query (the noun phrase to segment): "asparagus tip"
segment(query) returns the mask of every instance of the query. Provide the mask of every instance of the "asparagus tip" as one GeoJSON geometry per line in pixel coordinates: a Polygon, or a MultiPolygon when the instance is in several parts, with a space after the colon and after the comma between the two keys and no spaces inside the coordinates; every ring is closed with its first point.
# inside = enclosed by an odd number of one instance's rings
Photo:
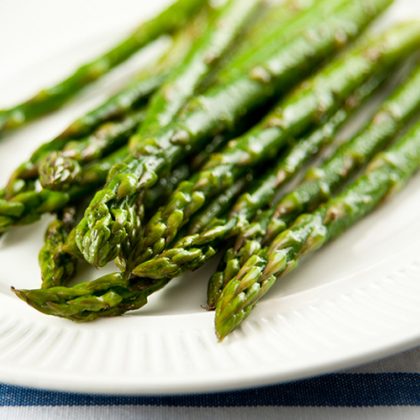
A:
{"type": "Polygon", "coordinates": [[[66,189],[80,177],[81,171],[81,166],[76,160],[64,157],[60,152],[52,152],[45,157],[40,164],[39,169],[39,177],[42,187],[54,190],[61,190],[66,189]]]}

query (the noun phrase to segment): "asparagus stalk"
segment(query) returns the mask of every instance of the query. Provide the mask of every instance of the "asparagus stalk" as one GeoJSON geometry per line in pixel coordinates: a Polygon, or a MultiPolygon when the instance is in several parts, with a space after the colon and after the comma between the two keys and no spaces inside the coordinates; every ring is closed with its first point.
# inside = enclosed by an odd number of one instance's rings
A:
{"type": "Polygon", "coordinates": [[[339,188],[382,147],[397,134],[420,109],[420,96],[416,93],[420,91],[420,68],[416,68],[409,80],[393,93],[382,105],[371,122],[360,132],[348,142],[344,143],[335,153],[320,166],[307,172],[304,183],[283,197],[276,207],[273,218],[268,227],[266,239],[268,242],[282,230],[298,215],[314,208],[322,202],[327,200],[339,188]]]}
{"type": "MultiPolygon", "coordinates": [[[[247,317],[257,302],[269,289],[280,276],[295,267],[301,257],[319,248],[356,222],[373,209],[388,195],[403,186],[420,166],[420,123],[413,129],[385,152],[379,153],[362,176],[349,186],[337,197],[330,200],[314,213],[301,216],[290,229],[280,234],[265,252],[253,255],[242,268],[238,275],[228,283],[218,301],[216,312],[216,327],[218,336],[221,340],[247,317]]],[[[41,312],[80,321],[89,321],[102,317],[119,315],[129,310],[137,309],[147,303],[147,296],[166,285],[169,280],[163,279],[157,282],[145,279],[128,278],[121,273],[113,273],[91,282],[85,282],[72,287],[57,287],[49,289],[23,290],[12,289],[20,298],[41,312]]]]}
{"type": "Polygon", "coordinates": [[[415,92],[419,90],[420,76],[420,69],[415,69],[408,81],[401,85],[380,108],[370,123],[348,142],[344,143],[335,153],[320,166],[308,172],[307,180],[281,199],[277,207],[266,211],[238,237],[234,246],[226,252],[221,261],[218,271],[211,277],[208,287],[208,309],[214,309],[217,301],[224,287],[239,271],[241,266],[262,247],[264,242],[269,242],[297,216],[320,203],[327,200],[329,195],[335,191],[349,179],[357,169],[364,165],[373,155],[379,149],[396,134],[398,130],[418,112],[420,105],[420,101],[415,92]]]}
{"type": "MultiPolygon", "coordinates": [[[[156,185],[149,190],[146,191],[143,200],[145,209],[148,213],[152,213],[154,211],[167,200],[181,182],[185,180],[199,167],[200,163],[207,161],[212,152],[218,148],[218,147],[223,141],[219,135],[203,150],[201,152],[194,156],[193,162],[187,162],[182,164],[160,177],[156,185]]],[[[222,204],[224,198],[220,197],[220,207],[222,204]]],[[[206,212],[203,211],[202,217],[205,217],[206,212]]],[[[214,203],[213,206],[218,207],[218,204],[214,203]]],[[[209,206],[208,212],[211,207],[209,206]]]]}
{"type": "MultiPolygon", "coordinates": [[[[239,245],[240,239],[244,240],[244,235],[249,235],[249,224],[256,213],[271,203],[280,188],[288,183],[310,159],[320,153],[323,148],[330,144],[338,130],[351,115],[351,111],[356,109],[380,84],[384,76],[375,76],[358,89],[347,100],[344,107],[338,111],[330,120],[289,149],[285,155],[257,181],[250,191],[242,194],[235,203],[227,218],[217,219],[217,215],[212,219],[199,215],[197,220],[192,220],[187,227],[190,234],[180,238],[174,245],[152,258],[142,257],[145,261],[134,268],[133,272],[136,276],[156,279],[176,277],[184,271],[197,269],[219,250],[223,240],[233,236],[238,236],[237,243],[233,249],[228,251],[227,274],[219,273],[214,276],[209,287],[211,291],[209,299],[209,308],[213,307],[217,292],[226,280],[226,275],[232,275],[233,267],[238,265],[238,257],[244,253],[239,245]]],[[[247,236],[247,241],[245,248],[249,252],[260,246],[258,241],[251,241],[247,236]]]]}
{"type": "MultiPolygon", "coordinates": [[[[202,211],[197,214],[193,221],[193,225],[198,233],[184,237],[182,235],[179,241],[172,248],[136,267],[140,258],[138,254],[141,253],[136,249],[130,254],[127,266],[131,272],[134,267],[133,273],[138,277],[145,277],[136,273],[142,270],[151,272],[150,278],[155,279],[167,278],[170,279],[177,276],[187,269],[195,269],[202,265],[217,252],[216,241],[225,236],[233,229],[234,223],[230,222],[226,222],[225,218],[219,219],[219,216],[223,216],[241,192],[252,179],[252,175],[250,173],[238,180],[210,203],[202,211]],[[201,228],[204,232],[199,235],[201,228]]],[[[142,258],[147,260],[143,253],[142,258]]]]}
{"type": "Polygon", "coordinates": [[[72,287],[54,287],[47,289],[25,290],[18,290],[12,287],[12,291],[21,299],[39,311],[49,315],[53,315],[81,322],[93,321],[98,318],[120,315],[130,310],[138,309],[146,304],[148,296],[165,285],[168,281],[152,282],[147,285],[145,280],[138,287],[135,279],[127,280],[122,273],[112,273],[90,282],[84,282],[72,287]]]}
{"type": "Polygon", "coordinates": [[[343,4],[343,0],[285,0],[267,10],[263,10],[260,20],[257,20],[254,26],[250,28],[250,33],[246,39],[247,42],[240,46],[237,52],[230,58],[217,75],[217,79],[220,84],[228,82],[246,72],[250,72],[254,66],[258,66],[262,62],[263,62],[278,51],[279,45],[290,40],[299,35],[312,24],[315,15],[319,17],[332,13],[343,4]]]}
{"type": "Polygon", "coordinates": [[[82,172],[82,165],[88,162],[102,158],[110,152],[126,144],[129,137],[140,124],[144,121],[145,111],[142,109],[126,115],[121,121],[108,122],[99,127],[95,132],[86,138],[68,142],[61,152],[51,152],[42,159],[39,164],[39,178],[41,185],[45,188],[53,190],[65,190],[72,186],[82,172]]]}
{"type": "Polygon", "coordinates": [[[8,198],[33,187],[33,180],[37,178],[39,174],[38,169],[39,163],[51,153],[60,151],[73,140],[92,134],[96,128],[105,123],[122,117],[130,110],[137,109],[146,103],[152,93],[162,84],[171,68],[184,58],[194,39],[201,33],[206,24],[204,13],[197,16],[185,30],[181,31],[172,37],[172,41],[169,47],[157,61],[140,73],[136,80],[130,83],[123,89],[89,112],[77,119],[55,138],[37,148],[28,161],[24,162],[15,170],[10,178],[6,189],[8,198]]]}
{"type": "Polygon", "coordinates": [[[182,182],[164,208],[159,210],[145,226],[142,241],[143,255],[139,255],[139,262],[158,254],[170,245],[180,230],[199,209],[214,195],[228,187],[249,168],[268,160],[279,153],[286,145],[319,121],[332,115],[352,92],[376,72],[396,63],[410,52],[418,48],[420,41],[420,31],[418,23],[399,25],[373,39],[368,38],[362,45],[352,49],[320,71],[284,100],[256,126],[243,136],[228,143],[222,151],[211,156],[205,167],[188,181],[182,182]],[[378,52],[374,56],[368,53],[374,49],[378,52]]]}
{"type": "Polygon", "coordinates": [[[42,289],[63,285],[75,275],[78,259],[65,251],[64,247],[70,233],[76,223],[76,208],[72,207],[64,210],[58,214],[56,219],[51,222],[46,231],[44,244],[39,253],[38,259],[41,270],[42,284],[42,289]]]}
{"type": "Polygon", "coordinates": [[[204,232],[208,229],[220,223],[224,223],[224,219],[219,219],[219,216],[229,213],[229,208],[231,208],[233,204],[232,200],[238,196],[241,191],[251,184],[254,178],[254,174],[250,173],[245,175],[245,177],[241,178],[229,188],[221,193],[202,210],[196,214],[188,225],[188,234],[195,234],[200,232],[204,232]]]}
{"type": "MultiPolygon", "coordinates": [[[[147,215],[154,212],[170,195],[174,191],[178,184],[190,176],[192,168],[189,164],[185,163],[175,168],[174,170],[160,178],[155,186],[146,192],[144,198],[144,209],[147,215]]],[[[70,234],[69,234],[63,247],[63,251],[78,258],[83,258],[78,249],[75,240],[75,230],[73,229],[70,234]]],[[[210,149],[206,149],[195,157],[200,161],[205,161],[208,157],[210,153],[210,149]]],[[[110,165],[106,162],[101,168],[97,162],[89,172],[95,173],[95,169],[99,166],[102,173],[106,172],[110,165]]],[[[126,260],[118,257],[115,262],[122,271],[126,270],[126,260]]],[[[128,152],[126,148],[123,148],[115,155],[121,157],[126,156],[128,152]]],[[[85,179],[93,179],[93,177],[85,174],[85,179]]],[[[218,140],[216,139],[216,144],[218,144],[218,140]]],[[[0,214],[2,214],[1,210],[0,206],[0,214]]]]}
{"type": "MultiPolygon", "coordinates": [[[[242,30],[259,3],[251,0],[244,1],[230,0],[216,17],[199,41],[186,58],[174,71],[152,100],[144,122],[140,128],[139,133],[132,138],[143,138],[138,141],[150,151],[148,136],[153,136],[172,120],[180,109],[196,91],[200,85],[213,69],[217,62],[231,45],[242,30]]],[[[141,214],[142,210],[136,208],[137,198],[135,192],[123,198],[107,217],[104,213],[104,208],[95,210],[95,219],[92,224],[96,224],[96,216],[101,217],[100,225],[113,222],[115,213],[119,214],[117,224],[127,225],[131,228],[113,232],[111,244],[102,244],[100,252],[105,256],[92,256],[88,249],[95,250],[100,242],[104,242],[104,233],[108,240],[111,236],[104,230],[96,237],[84,234],[85,229],[92,230],[96,226],[90,226],[89,214],[93,216],[90,208],[94,207],[103,195],[103,191],[97,194],[86,213],[87,217],[81,222],[76,239],[79,247],[87,261],[94,265],[101,266],[121,253],[121,245],[128,249],[137,235],[139,223],[131,224],[127,222],[134,220],[129,215],[135,213],[141,214]]],[[[133,179],[135,175],[135,166],[142,167],[135,158],[129,158],[126,162],[116,167],[112,172],[109,185],[117,184],[128,166],[127,175],[133,179]]],[[[158,177],[153,176],[149,186],[155,183],[158,177]]],[[[160,167],[160,175],[164,167],[160,167]]],[[[120,187],[118,192],[123,193],[120,187]]]]}
{"type": "Polygon", "coordinates": [[[101,77],[112,69],[126,60],[140,49],[163,35],[172,33],[184,26],[192,16],[196,14],[205,3],[205,0],[178,0],[155,17],[141,24],[127,37],[108,51],[80,67],[64,80],[51,87],[42,90],[30,99],[11,108],[0,112],[0,133],[20,126],[61,106],[70,98],[87,85],[101,77]]]}
{"type": "MultiPolygon", "coordinates": [[[[36,309],[47,314],[63,317],[77,321],[90,321],[102,317],[121,315],[127,311],[137,309],[146,304],[148,296],[165,286],[169,280],[164,279],[159,281],[138,278],[120,273],[114,273],[90,282],[84,282],[72,287],[53,287],[46,289],[30,290],[20,290],[12,289],[20,298],[36,309]]],[[[220,197],[210,207],[210,212],[214,215],[224,211],[227,204],[225,198],[220,197]],[[217,206],[219,211],[214,211],[217,206]]],[[[236,189],[232,188],[226,193],[233,199],[248,180],[244,179],[236,184],[236,189]]],[[[75,251],[71,243],[73,238],[71,232],[64,250],[71,253],[75,251]]],[[[206,210],[202,217],[208,217],[206,210]]]]}
{"type": "MultiPolygon", "coordinates": [[[[147,213],[152,212],[172,193],[176,186],[190,175],[190,168],[186,163],[176,168],[169,174],[160,178],[157,184],[152,189],[148,190],[144,198],[145,210],[147,213]]],[[[65,257],[68,259],[73,258],[73,260],[84,259],[77,247],[75,239],[75,231],[74,226],[66,236],[63,240],[60,250],[60,254],[64,260],[65,257]]],[[[122,271],[126,271],[126,260],[118,259],[114,262],[122,271]]],[[[56,259],[57,265],[59,267],[60,260],[56,259]]]]}
{"type": "MultiPolygon", "coordinates": [[[[34,184],[32,188],[9,199],[0,198],[0,234],[5,232],[11,225],[26,224],[36,222],[43,213],[56,212],[68,205],[77,203],[79,199],[94,191],[104,183],[111,167],[129,156],[128,148],[124,146],[100,160],[89,163],[81,168],[80,176],[73,183],[71,187],[64,191],[56,191],[43,188],[39,191],[34,184]]],[[[175,189],[177,185],[191,175],[192,168],[189,164],[185,163],[180,165],[170,172],[162,175],[154,187],[147,191],[143,198],[144,210],[149,214],[156,210],[175,189]]],[[[204,150],[195,157],[198,161],[206,161],[212,148],[204,150]]],[[[73,253],[82,257],[81,253],[75,252],[72,245],[73,253]]],[[[75,239],[74,231],[71,240],[75,239]]],[[[220,142],[216,138],[215,145],[220,142]]]]}
{"type": "Polygon", "coordinates": [[[349,228],[373,210],[386,198],[404,185],[420,166],[420,123],[417,123],[408,133],[385,151],[376,156],[362,175],[335,197],[331,199],[314,212],[301,215],[290,228],[279,234],[265,249],[254,255],[243,265],[237,276],[226,285],[217,303],[215,321],[217,336],[222,339],[241,324],[258,302],[281,276],[294,269],[303,257],[317,250],[349,228]]]}
{"type": "Polygon", "coordinates": [[[305,27],[303,22],[309,9],[312,14],[318,9],[318,6],[328,4],[331,11],[336,3],[342,2],[342,0],[332,0],[334,1],[320,0],[317,2],[314,0],[287,0],[273,4],[268,2],[263,2],[258,9],[258,11],[253,18],[253,22],[249,25],[241,37],[241,42],[231,51],[223,57],[219,64],[218,69],[203,81],[202,92],[216,82],[220,84],[232,77],[233,73],[250,71],[252,67],[251,56],[254,64],[262,60],[263,55],[267,57],[266,52],[274,45],[278,46],[278,44],[286,39],[290,39],[301,31],[305,27]]]}
{"type": "Polygon", "coordinates": [[[180,65],[176,67],[162,87],[153,97],[150,102],[145,120],[139,130],[138,137],[145,138],[154,135],[171,122],[174,117],[182,107],[194,94],[200,84],[207,76],[243,29],[253,13],[257,10],[260,0],[229,0],[216,15],[203,35],[198,39],[196,44],[180,65]]]}
{"type": "MultiPolygon", "coordinates": [[[[112,170],[112,175],[104,188],[96,194],[77,229],[77,243],[86,260],[94,265],[101,266],[118,254],[122,244],[132,237],[133,227],[127,223],[128,217],[115,218],[114,213],[123,214],[130,211],[134,203],[138,202],[141,192],[153,185],[163,169],[173,167],[190,150],[194,150],[208,138],[225,129],[232,126],[248,112],[265,102],[276,93],[301,77],[319,60],[331,54],[357,35],[382,11],[389,5],[390,0],[371,0],[367,1],[347,2],[333,15],[320,22],[314,17],[314,23],[304,36],[297,37],[279,48],[278,52],[253,72],[233,79],[231,84],[211,88],[206,93],[191,101],[173,124],[164,129],[159,136],[141,140],[137,135],[133,141],[132,148],[136,150],[139,157],[129,159],[112,170]],[[342,43],[337,43],[337,32],[344,35],[342,43]]],[[[369,62],[378,61],[372,58],[369,62]]]]}
{"type": "Polygon", "coordinates": [[[66,191],[54,191],[46,189],[37,190],[33,189],[18,194],[9,200],[0,199],[0,233],[4,233],[9,228],[14,225],[27,224],[32,223],[39,219],[42,214],[52,212],[57,212],[65,207],[77,202],[88,194],[94,191],[104,183],[111,167],[126,157],[129,153],[127,147],[123,147],[102,160],[88,164],[83,168],[78,183],[70,188],[66,191]]]}
{"type": "Polygon", "coordinates": [[[247,228],[238,235],[234,244],[225,251],[219,265],[217,270],[210,278],[207,289],[207,310],[214,310],[222,292],[227,283],[238,274],[241,268],[251,256],[258,254],[262,247],[262,239],[265,233],[273,212],[270,208],[259,213],[253,222],[249,224],[247,228]]]}

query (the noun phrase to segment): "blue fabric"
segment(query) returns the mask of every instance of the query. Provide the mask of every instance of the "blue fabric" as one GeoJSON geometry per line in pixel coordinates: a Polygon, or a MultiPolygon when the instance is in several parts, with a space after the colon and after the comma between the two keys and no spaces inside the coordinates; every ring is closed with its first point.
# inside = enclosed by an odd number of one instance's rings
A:
{"type": "Polygon", "coordinates": [[[367,407],[376,406],[393,406],[397,405],[420,406],[420,373],[339,373],[292,383],[241,391],[200,395],[152,397],[106,396],[53,392],[24,388],[0,384],[0,406],[87,406],[110,405],[134,405],[212,407],[269,406],[367,407]]]}

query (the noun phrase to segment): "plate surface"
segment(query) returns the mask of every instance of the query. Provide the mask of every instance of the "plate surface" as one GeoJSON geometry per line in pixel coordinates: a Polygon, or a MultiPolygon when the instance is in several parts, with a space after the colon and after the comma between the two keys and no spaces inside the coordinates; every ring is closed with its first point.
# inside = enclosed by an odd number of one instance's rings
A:
{"type": "MultiPolygon", "coordinates": [[[[122,317],[81,325],[43,315],[29,308],[10,293],[9,287],[37,287],[39,280],[37,256],[48,217],[36,225],[17,229],[0,241],[0,382],[61,390],[118,394],[168,394],[225,390],[292,380],[349,367],[391,354],[420,344],[420,221],[417,214],[420,204],[420,176],[417,176],[402,193],[284,279],[256,309],[247,322],[222,343],[217,343],[213,331],[213,314],[202,310],[210,267],[176,280],[155,296],[145,308],[122,317]]],[[[22,12],[18,1],[5,0],[0,6],[0,26],[10,40],[4,53],[10,65],[0,73],[1,100],[12,100],[36,87],[34,80],[44,83],[112,41],[119,28],[127,27],[166,2],[117,1],[91,0],[83,18],[77,13],[86,6],[82,0],[63,2],[68,18],[56,38],[47,37],[59,12],[51,0],[36,2],[40,10],[50,10],[50,15],[39,13],[39,19],[28,19],[36,10],[25,10],[21,23],[32,35],[24,39],[28,55],[26,61],[15,51],[23,46],[23,37],[13,37],[20,25],[10,25],[10,19],[18,23],[22,12]],[[88,24],[90,42],[86,42],[81,34],[88,24]],[[72,32],[80,40],[72,44],[72,32]],[[100,13],[100,19],[90,19],[95,13],[100,13]],[[20,70],[13,74],[13,66],[20,70]]],[[[91,105],[99,92],[103,95],[117,86],[146,56],[141,55],[114,76],[107,78],[60,112],[7,137],[0,145],[0,182],[4,183],[9,172],[39,143],[55,133],[75,116],[91,105]]],[[[409,0],[400,0],[387,14],[382,23],[420,13],[420,3],[409,0]]],[[[84,278],[94,277],[91,271],[84,278]]]]}

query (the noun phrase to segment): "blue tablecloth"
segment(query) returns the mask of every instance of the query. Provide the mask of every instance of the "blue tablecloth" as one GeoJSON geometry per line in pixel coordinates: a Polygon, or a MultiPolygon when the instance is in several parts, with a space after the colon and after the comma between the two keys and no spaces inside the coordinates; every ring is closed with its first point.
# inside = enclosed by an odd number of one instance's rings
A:
{"type": "Polygon", "coordinates": [[[0,384],[0,419],[161,419],[165,418],[178,419],[249,419],[253,418],[270,419],[278,418],[287,419],[348,419],[352,418],[363,419],[420,419],[420,348],[360,368],[297,382],[235,392],[167,397],[100,396],[64,393],[30,389],[0,384]]]}

